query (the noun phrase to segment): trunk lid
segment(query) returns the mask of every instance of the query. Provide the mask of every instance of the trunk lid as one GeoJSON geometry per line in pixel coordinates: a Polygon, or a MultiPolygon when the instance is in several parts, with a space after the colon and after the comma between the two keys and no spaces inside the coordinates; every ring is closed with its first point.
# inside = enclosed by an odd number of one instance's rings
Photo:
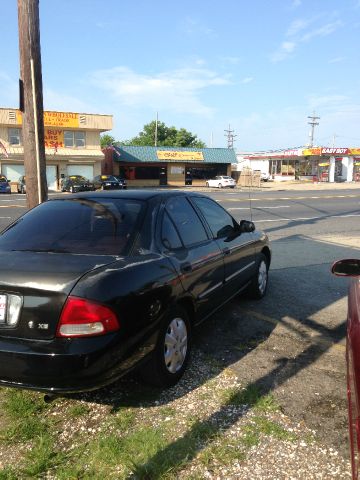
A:
{"type": "Polygon", "coordinates": [[[14,251],[12,252],[0,252],[0,336],[15,337],[44,340],[50,339],[54,337],[61,312],[66,299],[75,285],[82,276],[88,272],[113,262],[121,258],[116,256],[71,254],[25,251],[14,251]],[[18,299],[21,298],[20,308],[17,323],[11,326],[9,307],[14,298],[18,299]]]}

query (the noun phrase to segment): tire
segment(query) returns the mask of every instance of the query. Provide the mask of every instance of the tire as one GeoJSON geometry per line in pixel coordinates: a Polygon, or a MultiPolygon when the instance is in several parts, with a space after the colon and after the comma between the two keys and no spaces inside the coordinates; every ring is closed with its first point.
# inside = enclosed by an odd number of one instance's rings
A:
{"type": "Polygon", "coordinates": [[[191,325],[187,314],[185,310],[179,307],[174,307],[166,316],[161,325],[156,346],[151,358],[147,364],[143,366],[140,375],[146,382],[159,387],[169,387],[175,385],[182,376],[186,369],[190,354],[191,336],[191,325]]]}
{"type": "Polygon", "coordinates": [[[25,194],[24,188],[25,187],[21,186],[21,192],[19,193],[24,194],[25,194]]]}
{"type": "Polygon", "coordinates": [[[266,294],[268,285],[268,272],[269,266],[268,261],[265,255],[261,253],[259,257],[257,262],[256,273],[253,278],[247,292],[249,297],[255,299],[259,299],[263,298],[266,294]]]}
{"type": "Polygon", "coordinates": [[[222,188],[222,184],[220,182],[218,185],[219,190],[220,189],[222,188]]]}
{"type": "Polygon", "coordinates": [[[206,182],[206,187],[210,188],[209,187],[209,183],[207,182],[206,182]]]}
{"type": "Polygon", "coordinates": [[[69,191],[70,189],[70,193],[75,193],[75,188],[72,186],[71,185],[69,191]]]}

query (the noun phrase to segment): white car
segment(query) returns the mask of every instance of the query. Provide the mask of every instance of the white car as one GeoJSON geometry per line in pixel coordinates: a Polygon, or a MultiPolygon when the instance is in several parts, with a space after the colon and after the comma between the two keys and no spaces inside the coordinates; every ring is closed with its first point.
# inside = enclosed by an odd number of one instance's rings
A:
{"type": "Polygon", "coordinates": [[[228,176],[217,176],[213,179],[210,179],[206,181],[206,187],[213,187],[222,188],[224,187],[235,188],[236,184],[235,180],[232,177],[228,176]]]}
{"type": "Polygon", "coordinates": [[[268,181],[272,179],[271,175],[267,172],[261,172],[261,173],[260,177],[262,181],[268,181]]]}

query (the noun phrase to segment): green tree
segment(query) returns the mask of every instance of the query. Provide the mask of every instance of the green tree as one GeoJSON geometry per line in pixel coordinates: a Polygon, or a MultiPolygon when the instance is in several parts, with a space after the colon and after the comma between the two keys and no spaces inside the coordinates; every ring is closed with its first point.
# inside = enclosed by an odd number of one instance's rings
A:
{"type": "Polygon", "coordinates": [[[105,147],[113,144],[116,142],[114,137],[108,134],[105,134],[100,136],[100,142],[101,148],[105,148],[105,147]]]}
{"type": "MultiPolygon", "coordinates": [[[[205,148],[205,143],[198,139],[196,135],[183,128],[177,130],[174,126],[168,127],[162,122],[158,122],[157,129],[157,145],[161,146],[184,147],[205,148]]],[[[155,139],[156,121],[152,121],[144,126],[142,131],[138,135],[127,142],[119,142],[122,144],[142,146],[155,146],[155,139]]]]}

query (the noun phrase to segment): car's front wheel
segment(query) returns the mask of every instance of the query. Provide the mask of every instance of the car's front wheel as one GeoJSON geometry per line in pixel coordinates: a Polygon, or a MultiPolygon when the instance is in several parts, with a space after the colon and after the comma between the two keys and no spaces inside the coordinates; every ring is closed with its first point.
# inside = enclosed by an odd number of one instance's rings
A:
{"type": "Polygon", "coordinates": [[[209,183],[207,181],[206,183],[206,187],[209,187],[209,183]]]}
{"type": "Polygon", "coordinates": [[[224,186],[220,183],[218,185],[219,190],[220,189],[224,186]]]}
{"type": "Polygon", "coordinates": [[[260,299],[265,296],[267,290],[268,284],[268,274],[269,264],[268,260],[265,255],[261,253],[258,258],[257,265],[256,273],[253,278],[249,287],[248,291],[249,297],[256,299],[260,299]]]}
{"type": "Polygon", "coordinates": [[[165,318],[160,328],[159,334],[156,346],[150,361],[144,366],[141,372],[142,377],[149,383],[162,387],[169,387],[177,383],[185,371],[189,358],[190,353],[191,327],[187,313],[182,307],[174,307],[165,318]]]}

